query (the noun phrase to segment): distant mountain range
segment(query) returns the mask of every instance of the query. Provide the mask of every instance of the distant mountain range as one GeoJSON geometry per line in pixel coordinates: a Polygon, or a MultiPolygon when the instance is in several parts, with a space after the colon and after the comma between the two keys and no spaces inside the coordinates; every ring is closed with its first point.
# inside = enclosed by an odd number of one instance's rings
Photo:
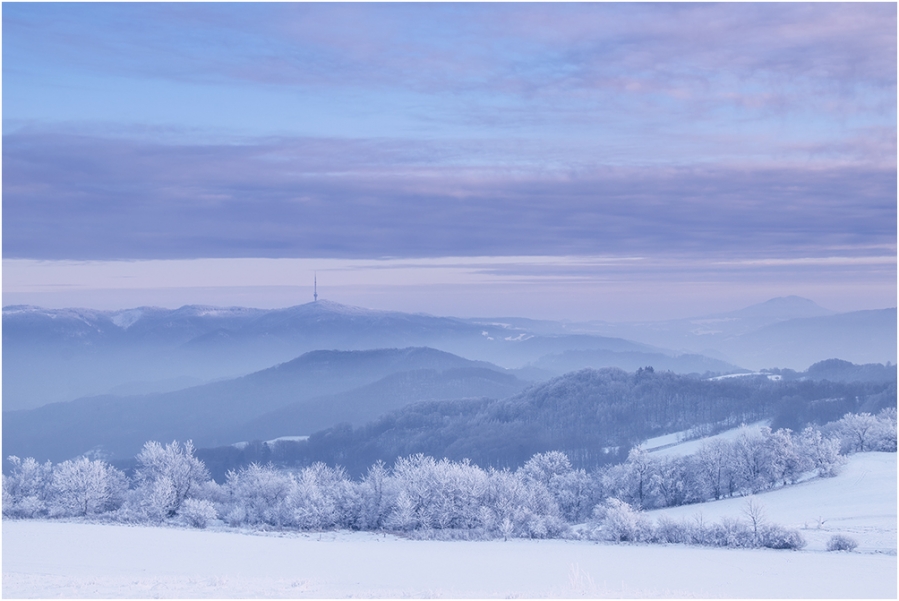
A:
{"type": "Polygon", "coordinates": [[[682,320],[615,324],[550,322],[511,317],[466,319],[363,309],[324,300],[278,310],[189,306],[174,310],[145,307],[120,311],[77,309],[48,310],[29,306],[10,306],[3,309],[3,406],[5,410],[34,408],[50,403],[104,394],[125,395],[162,393],[257,372],[315,350],[360,350],[384,348],[427,347],[515,370],[517,378],[539,382],[575,369],[617,367],[631,371],[644,365],[680,373],[724,373],[775,367],[801,370],[818,361],[835,358],[861,363],[896,362],[896,308],[836,314],[800,297],[783,297],[733,312],[682,320]]]}
{"type": "MultiPolygon", "coordinates": [[[[535,330],[526,329],[527,319],[516,322],[471,320],[361,309],[321,300],[313,303],[277,310],[191,306],[173,310],[142,308],[120,311],[99,311],[84,309],[47,310],[28,306],[11,306],[3,309],[3,400],[5,409],[21,409],[111,392],[137,394],[173,391],[180,387],[248,374],[291,359],[313,350],[356,350],[425,346],[511,368],[523,367],[547,355],[572,350],[604,350],[603,363],[628,368],[635,363],[648,364],[662,356],[680,354],[614,337],[552,330],[543,322],[533,322],[535,330]]],[[[541,380],[561,373],[531,365],[518,374],[525,379],[541,380]]],[[[671,368],[702,373],[708,369],[708,362],[683,359],[671,368]]],[[[731,370],[738,367],[716,362],[714,369],[731,370]]]]}
{"type": "Polygon", "coordinates": [[[687,319],[625,323],[592,322],[568,325],[569,331],[619,337],[686,353],[696,353],[730,362],[752,370],[775,367],[804,370],[812,364],[826,359],[837,358],[859,364],[897,362],[897,331],[896,308],[838,313],[826,309],[805,298],[790,296],[774,299],[736,311],[687,319]]]}

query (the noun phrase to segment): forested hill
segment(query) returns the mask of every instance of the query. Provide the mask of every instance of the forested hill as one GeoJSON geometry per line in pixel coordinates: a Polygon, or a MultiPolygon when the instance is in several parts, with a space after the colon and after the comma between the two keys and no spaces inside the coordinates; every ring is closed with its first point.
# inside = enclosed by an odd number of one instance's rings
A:
{"type": "Polygon", "coordinates": [[[468,459],[481,466],[518,467],[536,453],[558,450],[565,452],[577,467],[590,467],[623,460],[631,446],[656,435],[693,429],[704,432],[769,418],[795,430],[810,422],[822,423],[839,418],[848,411],[872,411],[896,404],[896,382],[844,383],[825,381],[773,381],[763,375],[713,381],[646,369],[631,374],[615,368],[599,370],[585,369],[530,388],[515,396],[502,400],[475,399],[414,404],[355,429],[345,424],[313,434],[307,441],[251,444],[241,450],[233,447],[201,450],[199,454],[218,479],[228,470],[253,461],[303,466],[316,461],[345,466],[351,474],[361,473],[378,459],[390,464],[398,457],[418,453],[457,460],[468,459]]]}

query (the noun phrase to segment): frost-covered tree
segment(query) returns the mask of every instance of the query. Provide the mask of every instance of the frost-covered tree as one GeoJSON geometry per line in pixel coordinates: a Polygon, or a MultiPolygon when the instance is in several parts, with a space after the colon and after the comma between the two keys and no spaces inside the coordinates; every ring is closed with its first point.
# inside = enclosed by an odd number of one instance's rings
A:
{"type": "Polygon", "coordinates": [[[769,484],[780,482],[785,485],[789,483],[795,483],[802,473],[812,468],[810,463],[794,442],[792,432],[788,429],[780,429],[772,432],[769,428],[763,428],[762,433],[762,443],[766,451],[766,465],[764,471],[769,484]]]}
{"type": "Polygon", "coordinates": [[[746,493],[755,493],[770,487],[770,463],[771,457],[770,452],[764,443],[764,437],[743,431],[732,444],[732,457],[735,476],[736,487],[739,492],[746,493]]]}
{"type": "Polygon", "coordinates": [[[488,475],[487,489],[483,500],[487,516],[483,519],[485,528],[489,534],[494,536],[526,538],[544,538],[557,536],[566,531],[567,526],[561,516],[558,504],[544,484],[537,481],[523,478],[520,472],[511,472],[507,470],[491,470],[488,475]]]}
{"type": "Polygon", "coordinates": [[[536,454],[518,470],[518,474],[524,481],[543,484],[556,501],[564,519],[570,522],[588,518],[595,503],[594,484],[583,469],[574,470],[566,454],[558,451],[536,454]]]}
{"type": "Polygon", "coordinates": [[[763,504],[752,495],[747,501],[742,511],[747,518],[752,529],[754,540],[758,541],[759,537],[759,531],[766,521],[766,512],[763,504]]]}
{"type": "Polygon", "coordinates": [[[889,407],[880,411],[876,416],[878,423],[872,437],[872,449],[885,452],[897,452],[897,409],[894,407],[889,407]]]}
{"type": "Polygon", "coordinates": [[[878,422],[877,418],[869,413],[848,413],[836,423],[836,428],[843,440],[843,449],[849,452],[862,452],[871,450],[872,442],[877,431],[878,422]]]}
{"type": "Polygon", "coordinates": [[[599,476],[600,481],[599,486],[606,497],[618,499],[636,507],[651,506],[652,486],[653,476],[656,472],[659,460],[640,447],[631,450],[626,461],[621,464],[609,467],[600,471],[599,476]]]}
{"type": "Polygon", "coordinates": [[[102,461],[82,457],[64,462],[53,467],[50,488],[49,511],[51,516],[88,516],[118,509],[123,503],[128,487],[128,481],[123,473],[102,461]]]}
{"type": "Polygon", "coordinates": [[[194,456],[194,448],[192,442],[188,441],[182,446],[176,441],[164,446],[154,440],[146,443],[140,453],[136,456],[137,464],[135,476],[141,508],[148,517],[157,519],[170,518],[176,515],[184,501],[205,482],[209,480],[209,475],[202,461],[194,456]]]}
{"type": "Polygon", "coordinates": [[[301,529],[327,529],[339,526],[352,527],[358,525],[358,500],[354,488],[348,480],[343,470],[339,468],[332,468],[322,463],[316,463],[311,466],[303,469],[296,475],[289,499],[293,514],[291,525],[301,529]]]}
{"type": "Polygon", "coordinates": [[[10,456],[9,460],[11,467],[9,474],[3,474],[3,500],[2,511],[4,516],[12,517],[31,518],[44,514],[47,510],[47,503],[52,475],[52,465],[49,461],[42,464],[30,457],[23,459],[16,456],[10,456]]]}
{"type": "Polygon", "coordinates": [[[223,514],[225,520],[234,525],[265,525],[279,527],[289,524],[293,518],[293,510],[290,497],[296,482],[289,472],[275,469],[272,465],[262,466],[254,463],[238,471],[232,471],[228,473],[225,487],[229,495],[229,502],[223,514]]]}
{"type": "Polygon", "coordinates": [[[845,463],[845,459],[840,454],[840,439],[834,436],[825,437],[819,429],[809,426],[800,433],[798,441],[800,452],[807,462],[808,469],[816,471],[817,475],[831,477],[836,475],[839,467],[845,463]]]}
{"type": "Polygon", "coordinates": [[[650,476],[651,507],[662,507],[677,506],[693,500],[705,500],[694,498],[696,486],[693,481],[696,479],[698,471],[693,461],[683,457],[664,457],[657,462],[654,472],[650,476]]]}
{"type": "Polygon", "coordinates": [[[589,518],[597,500],[596,488],[592,479],[582,468],[553,476],[548,483],[547,488],[558,504],[561,515],[565,520],[571,523],[581,522],[589,518]]]}
{"type": "MultiPolygon", "coordinates": [[[[392,471],[398,491],[398,502],[411,503],[415,528],[450,529],[470,529],[482,526],[480,509],[487,486],[487,475],[483,470],[464,461],[458,464],[445,459],[437,461],[430,457],[420,454],[398,459],[392,471]]],[[[409,509],[404,507],[402,512],[407,513],[409,509]]]]}
{"type": "Polygon", "coordinates": [[[527,461],[521,469],[522,476],[527,479],[540,482],[547,486],[554,476],[562,476],[572,471],[572,466],[570,460],[564,453],[557,451],[551,451],[551,452],[535,454],[531,459],[527,461]]]}
{"type": "Polygon", "coordinates": [[[716,439],[702,444],[696,455],[694,466],[697,472],[697,483],[701,488],[696,495],[704,500],[711,498],[718,500],[727,495],[732,495],[735,491],[736,484],[735,480],[734,463],[732,455],[732,447],[727,441],[716,439]]]}
{"type": "Polygon", "coordinates": [[[368,530],[378,530],[384,527],[388,516],[395,505],[397,494],[395,483],[389,472],[382,462],[378,460],[369,470],[358,487],[359,501],[359,527],[368,530]]]}

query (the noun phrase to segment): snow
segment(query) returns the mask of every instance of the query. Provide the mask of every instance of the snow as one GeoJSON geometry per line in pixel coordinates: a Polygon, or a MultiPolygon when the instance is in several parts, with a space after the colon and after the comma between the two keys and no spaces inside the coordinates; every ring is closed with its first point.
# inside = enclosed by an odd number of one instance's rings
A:
{"type": "Polygon", "coordinates": [[[117,326],[123,329],[127,329],[139,320],[143,315],[143,311],[139,309],[133,309],[115,313],[111,317],[111,321],[117,326]]]}
{"type": "MultiPolygon", "coordinates": [[[[262,442],[267,445],[273,446],[279,442],[295,442],[304,441],[309,439],[309,435],[298,435],[294,436],[284,436],[262,442]]],[[[249,441],[240,441],[242,442],[233,443],[231,446],[241,450],[245,449],[249,445],[249,441]]]]}
{"type": "Polygon", "coordinates": [[[767,374],[760,372],[753,372],[751,373],[743,373],[731,374],[719,376],[708,378],[709,381],[721,381],[719,380],[738,378],[756,376],[766,376],[769,380],[776,381],[780,381],[782,378],[782,376],[775,374],[767,374]]]}
{"type": "Polygon", "coordinates": [[[89,597],[93,598],[202,597],[228,598],[373,597],[580,597],[794,597],[863,598],[896,596],[896,556],[871,554],[712,549],[678,546],[596,544],[580,541],[415,541],[367,533],[295,533],[275,535],[250,535],[246,533],[40,521],[5,521],[3,525],[3,597],[8,598],[89,597]]]}
{"type": "Polygon", "coordinates": [[[656,456],[668,456],[672,455],[683,456],[696,453],[703,444],[717,439],[729,441],[734,440],[744,433],[751,435],[757,434],[762,427],[770,425],[770,420],[763,420],[750,424],[744,424],[737,428],[730,429],[711,436],[680,442],[686,437],[691,435],[691,431],[684,431],[665,435],[646,440],[640,445],[649,452],[656,456]]]}

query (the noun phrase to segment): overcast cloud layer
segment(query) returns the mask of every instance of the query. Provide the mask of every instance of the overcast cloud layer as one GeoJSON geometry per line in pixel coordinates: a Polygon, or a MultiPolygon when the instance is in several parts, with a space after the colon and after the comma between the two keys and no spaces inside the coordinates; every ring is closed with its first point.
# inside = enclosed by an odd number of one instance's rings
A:
{"type": "Polygon", "coordinates": [[[230,258],[417,258],[505,256],[641,256],[686,265],[711,258],[736,262],[815,260],[821,282],[836,276],[826,261],[876,258],[866,285],[895,296],[896,210],[896,4],[17,4],[3,6],[3,253],[5,259],[84,260],[230,258]]]}

